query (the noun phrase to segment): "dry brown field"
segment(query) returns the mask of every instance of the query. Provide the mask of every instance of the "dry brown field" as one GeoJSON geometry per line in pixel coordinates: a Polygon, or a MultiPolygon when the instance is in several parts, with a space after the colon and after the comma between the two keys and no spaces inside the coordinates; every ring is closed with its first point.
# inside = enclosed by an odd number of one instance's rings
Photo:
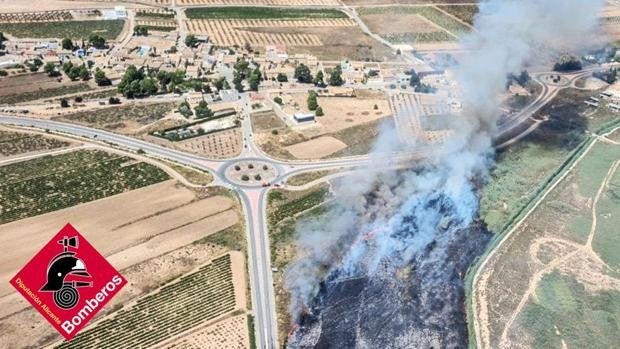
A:
{"type": "MultiPolygon", "coordinates": [[[[189,271],[230,249],[226,246],[204,240],[214,233],[238,227],[239,216],[237,203],[228,196],[213,192],[200,194],[170,180],[158,184],[62,210],[2,225],[0,243],[12,251],[0,257],[4,266],[0,271],[0,280],[4,280],[0,289],[0,347],[39,347],[59,337],[37,312],[29,308],[27,302],[7,287],[9,278],[68,220],[129,280],[129,284],[112,301],[98,317],[102,317],[126,303],[189,271]]],[[[236,268],[235,289],[243,291],[235,299],[240,308],[246,308],[245,269],[242,264],[236,268]]]]}
{"type": "Polygon", "coordinates": [[[109,257],[113,265],[118,268],[125,268],[140,261],[184,245],[201,237],[233,225],[239,220],[236,214],[232,209],[233,201],[228,197],[216,196],[197,201],[194,192],[179,185],[174,180],[161,183],[65,209],[5,224],[0,226],[0,242],[7,250],[0,258],[3,266],[0,272],[0,280],[5,281],[0,284],[0,297],[10,293],[9,279],[47,240],[53,234],[69,221],[104,255],[109,257]],[[127,253],[128,249],[138,253],[127,253]]]}
{"type": "Polygon", "coordinates": [[[364,16],[364,21],[373,32],[379,35],[384,35],[392,33],[408,33],[412,32],[419,33],[425,33],[440,32],[444,30],[425,18],[417,14],[369,14],[364,16]]]}
{"type": "Polygon", "coordinates": [[[297,158],[302,159],[319,159],[330,155],[347,147],[347,145],[341,141],[333,137],[327,136],[322,136],[317,138],[289,146],[284,148],[297,158]]]}
{"type": "Polygon", "coordinates": [[[182,150],[206,156],[212,158],[228,158],[236,156],[241,152],[243,145],[241,128],[232,128],[234,129],[225,130],[197,137],[177,142],[168,142],[168,144],[174,144],[174,146],[182,150]]]}
{"type": "Polygon", "coordinates": [[[247,316],[244,314],[230,317],[214,324],[197,329],[195,332],[183,337],[177,341],[165,347],[167,349],[236,349],[249,348],[249,339],[247,335],[248,331],[247,316]]]}
{"type": "Polygon", "coordinates": [[[24,74],[0,79],[0,97],[38,91],[38,90],[42,90],[64,86],[78,85],[82,82],[76,81],[71,81],[68,79],[64,79],[60,82],[55,78],[48,77],[46,73],[34,73],[30,74],[24,74]]]}

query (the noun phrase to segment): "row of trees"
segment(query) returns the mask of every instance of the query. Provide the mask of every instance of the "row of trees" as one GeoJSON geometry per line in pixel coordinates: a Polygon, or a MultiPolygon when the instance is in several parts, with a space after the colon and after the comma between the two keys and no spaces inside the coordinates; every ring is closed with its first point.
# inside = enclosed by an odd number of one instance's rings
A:
{"type": "MultiPolygon", "coordinates": [[[[297,81],[301,83],[313,83],[315,86],[322,87],[328,86],[327,85],[324,79],[324,75],[323,71],[318,71],[315,77],[313,77],[308,66],[301,64],[295,68],[294,76],[297,81]]],[[[342,77],[342,68],[338,64],[331,72],[329,78],[329,85],[334,86],[340,86],[344,84],[344,81],[342,77]]]]}
{"type": "Polygon", "coordinates": [[[318,97],[316,92],[314,91],[309,91],[309,92],[307,100],[307,106],[310,111],[314,111],[316,116],[322,116],[325,114],[324,113],[322,109],[323,108],[318,105],[317,97],[318,97]]]}
{"type": "Polygon", "coordinates": [[[79,65],[81,66],[75,65],[71,61],[63,63],[62,68],[63,72],[72,80],[77,80],[78,78],[85,81],[91,78],[90,73],[88,69],[85,64],[79,65]]]}
{"type": "MultiPolygon", "coordinates": [[[[105,38],[97,34],[92,33],[88,39],[88,44],[93,47],[100,49],[106,48],[106,42],[105,38]]],[[[84,48],[87,46],[82,39],[82,46],[75,45],[73,41],[69,38],[63,38],[61,42],[61,47],[66,50],[70,50],[72,51],[78,48],[84,48]]]]}
{"type": "Polygon", "coordinates": [[[200,101],[193,111],[192,110],[190,105],[187,101],[183,101],[180,105],[178,110],[184,117],[188,118],[195,114],[196,118],[201,119],[208,119],[213,117],[214,115],[213,111],[209,107],[206,101],[202,100],[204,101],[200,101]]]}

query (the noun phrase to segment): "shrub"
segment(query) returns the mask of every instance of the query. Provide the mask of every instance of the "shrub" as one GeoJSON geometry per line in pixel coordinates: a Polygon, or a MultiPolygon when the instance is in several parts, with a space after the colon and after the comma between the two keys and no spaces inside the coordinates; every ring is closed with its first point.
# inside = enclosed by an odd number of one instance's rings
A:
{"type": "Polygon", "coordinates": [[[263,167],[263,170],[267,171],[265,170],[268,170],[268,166],[267,165],[263,165],[262,169],[263,167]]]}
{"type": "Polygon", "coordinates": [[[240,171],[241,169],[242,168],[238,165],[235,165],[234,167],[236,171],[240,171]]]}
{"type": "Polygon", "coordinates": [[[69,107],[69,103],[66,99],[62,98],[60,102],[60,106],[63,108],[65,108],[69,107]]]}
{"type": "Polygon", "coordinates": [[[254,179],[257,181],[259,181],[263,178],[259,175],[261,174],[256,174],[254,177],[254,179]]]}
{"type": "Polygon", "coordinates": [[[248,163],[248,169],[253,169],[254,167],[254,165],[250,163],[249,165],[248,163]]]}
{"type": "Polygon", "coordinates": [[[275,97],[274,97],[273,101],[279,105],[282,105],[283,101],[281,100],[283,99],[277,96],[275,97]]]}
{"type": "Polygon", "coordinates": [[[74,98],[75,102],[79,103],[83,102],[83,98],[82,96],[78,96],[74,98]]]}
{"type": "Polygon", "coordinates": [[[250,180],[249,179],[248,175],[244,175],[246,174],[242,175],[241,180],[246,181],[250,180]]]}
{"type": "Polygon", "coordinates": [[[110,97],[108,101],[109,104],[112,105],[121,104],[121,102],[119,98],[115,97],[110,97]]]}
{"type": "Polygon", "coordinates": [[[275,130],[275,129],[270,132],[274,135],[278,135],[279,134],[278,130],[275,130]]]}
{"type": "Polygon", "coordinates": [[[321,107],[319,106],[318,106],[315,111],[315,116],[324,116],[324,113],[321,107]]]}

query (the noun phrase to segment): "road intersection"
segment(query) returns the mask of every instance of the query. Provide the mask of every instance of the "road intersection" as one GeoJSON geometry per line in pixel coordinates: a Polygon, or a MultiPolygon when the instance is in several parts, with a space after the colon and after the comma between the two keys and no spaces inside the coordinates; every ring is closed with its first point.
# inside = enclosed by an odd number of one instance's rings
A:
{"type": "MultiPolygon", "coordinates": [[[[213,185],[219,185],[238,193],[245,215],[253,312],[255,317],[257,346],[261,348],[278,348],[278,336],[268,231],[266,219],[267,194],[273,184],[284,184],[287,178],[300,173],[319,170],[350,169],[370,167],[374,161],[372,155],[365,155],[334,159],[313,161],[276,159],[264,153],[254,142],[247,94],[242,94],[242,129],[244,141],[243,151],[236,157],[228,159],[211,159],[158,145],[134,138],[99,129],[50,120],[4,114],[0,114],[0,124],[37,128],[51,132],[86,138],[106,146],[141,152],[151,157],[168,160],[212,173],[214,177],[213,185]],[[250,160],[268,164],[276,170],[275,179],[270,183],[250,184],[244,185],[226,175],[226,169],[241,161],[246,162],[250,160]]],[[[567,78],[565,83],[550,86],[544,79],[545,75],[558,73],[538,73],[533,75],[534,80],[542,86],[541,94],[529,105],[520,112],[502,119],[498,124],[498,137],[502,140],[500,146],[521,138],[535,129],[531,127],[524,130],[519,127],[553,98],[562,89],[574,86],[575,81],[590,74],[592,70],[585,70],[574,74],[559,74],[567,78]]],[[[414,151],[394,154],[382,154],[382,158],[388,158],[395,164],[410,166],[412,161],[428,158],[437,153],[437,147],[427,147],[423,146],[414,151]]]]}

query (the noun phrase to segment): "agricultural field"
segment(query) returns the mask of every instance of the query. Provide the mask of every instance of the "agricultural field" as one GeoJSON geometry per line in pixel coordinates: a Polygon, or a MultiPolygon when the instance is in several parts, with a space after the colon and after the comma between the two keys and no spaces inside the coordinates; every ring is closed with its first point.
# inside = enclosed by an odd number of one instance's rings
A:
{"type": "Polygon", "coordinates": [[[478,5],[470,4],[466,4],[462,5],[437,5],[436,7],[452,15],[462,21],[470,25],[473,25],[474,17],[478,13],[479,9],[478,5]]]}
{"type": "Polygon", "coordinates": [[[65,121],[127,134],[134,134],[139,132],[146,133],[149,131],[144,128],[152,124],[165,117],[165,115],[175,110],[178,104],[170,102],[171,103],[137,103],[103,108],[101,109],[84,111],[52,117],[53,120],[65,121]]]}
{"type": "Polygon", "coordinates": [[[19,38],[63,38],[68,37],[76,40],[81,39],[87,39],[91,34],[95,33],[107,39],[115,39],[122,31],[124,24],[124,20],[87,20],[83,21],[44,22],[28,23],[0,23],[0,31],[19,38]]]}
{"type": "Polygon", "coordinates": [[[72,143],[57,138],[47,137],[37,134],[21,132],[17,132],[7,129],[0,128],[0,160],[4,157],[9,157],[21,154],[26,154],[52,150],[67,147],[72,143]]]}
{"type": "Polygon", "coordinates": [[[330,9],[298,9],[290,7],[209,7],[207,8],[190,8],[185,10],[186,16],[191,19],[283,19],[315,19],[338,18],[344,19],[348,18],[345,13],[338,10],[330,9]]]}
{"type": "Polygon", "coordinates": [[[63,348],[96,346],[100,348],[117,348],[121,347],[148,348],[190,328],[207,322],[236,309],[235,294],[231,264],[231,255],[227,254],[212,261],[212,262],[185,276],[164,286],[156,292],[140,299],[133,306],[120,310],[112,316],[103,320],[90,329],[80,333],[70,342],[66,342],[56,347],[63,348]]]}
{"type": "Polygon", "coordinates": [[[25,74],[3,78],[0,79],[0,104],[15,104],[40,99],[44,99],[67,94],[89,91],[91,88],[87,83],[75,81],[64,80],[60,82],[55,78],[48,77],[46,73],[35,73],[31,74],[25,74]]]}
{"type": "MultiPolygon", "coordinates": [[[[239,251],[237,260],[242,261],[245,248],[245,231],[239,221],[239,209],[235,200],[224,190],[216,188],[201,190],[186,188],[171,180],[66,209],[6,224],[0,226],[1,244],[11,251],[0,257],[3,267],[0,271],[0,280],[5,280],[0,287],[0,325],[4,329],[0,335],[0,343],[13,343],[17,347],[43,347],[60,338],[44,319],[16,294],[11,291],[8,281],[49,236],[50,227],[61,227],[70,216],[71,221],[126,278],[130,282],[97,317],[100,319],[132,302],[137,298],[149,294],[171,280],[191,272],[218,256],[230,251],[239,251]]],[[[246,286],[236,286],[244,280],[245,271],[242,264],[233,262],[233,281],[235,288],[244,291],[235,294],[240,309],[248,300],[244,295],[246,286]]]]}
{"type": "Polygon", "coordinates": [[[45,156],[0,167],[0,224],[53,211],[113,195],[159,182],[169,178],[165,172],[151,165],[136,161],[130,158],[106,153],[102,151],[79,150],[74,152],[51,156],[45,156]]]}
{"type": "Polygon", "coordinates": [[[618,189],[620,185],[620,144],[604,137],[589,136],[571,163],[556,171],[565,175],[549,193],[541,198],[539,204],[525,220],[490,257],[480,270],[479,277],[473,291],[473,304],[481,348],[504,347],[614,347],[620,340],[617,329],[620,318],[620,260],[617,255],[620,244],[617,233],[617,225],[620,208],[618,189]]]}
{"type": "Polygon", "coordinates": [[[243,146],[242,133],[241,128],[236,128],[220,131],[192,138],[177,142],[174,142],[173,146],[181,150],[199,154],[211,158],[230,158],[239,155],[243,146]]]}
{"type": "Polygon", "coordinates": [[[381,36],[392,43],[405,43],[409,44],[420,43],[426,43],[450,41],[455,41],[461,33],[468,32],[471,28],[443,11],[433,6],[427,6],[403,7],[394,6],[388,7],[359,8],[358,12],[362,20],[367,24],[371,31],[381,36]]]}
{"type": "Polygon", "coordinates": [[[0,23],[21,23],[44,22],[50,22],[65,21],[73,19],[71,12],[67,10],[58,10],[54,11],[32,12],[4,13],[0,13],[0,23]]]}
{"type": "Polygon", "coordinates": [[[339,2],[336,0],[178,0],[177,5],[180,6],[186,6],[205,5],[209,6],[226,5],[265,6],[263,5],[270,6],[338,6],[339,2]]]}
{"type": "Polygon", "coordinates": [[[167,349],[225,349],[246,348],[250,347],[248,335],[248,323],[246,314],[240,314],[221,321],[213,325],[200,329],[168,346],[164,347],[167,349]]]}
{"type": "Polygon", "coordinates": [[[243,47],[247,44],[258,47],[275,44],[285,44],[290,54],[301,53],[312,54],[324,59],[339,59],[346,57],[356,60],[381,60],[392,55],[389,49],[365,35],[357,26],[354,20],[348,18],[344,13],[337,10],[312,9],[274,8],[249,7],[242,10],[238,8],[216,8],[206,9],[199,8],[187,10],[188,19],[187,24],[189,32],[197,34],[208,35],[215,44],[222,46],[236,46],[243,47]]]}

